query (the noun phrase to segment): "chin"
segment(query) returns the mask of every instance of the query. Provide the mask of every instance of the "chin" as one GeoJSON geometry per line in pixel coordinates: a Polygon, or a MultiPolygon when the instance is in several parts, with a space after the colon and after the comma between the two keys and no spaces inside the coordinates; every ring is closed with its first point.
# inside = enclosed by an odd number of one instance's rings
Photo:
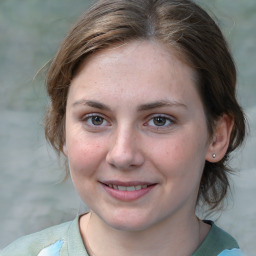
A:
{"type": "Polygon", "coordinates": [[[146,230],[150,225],[146,225],[145,223],[135,223],[134,221],[126,222],[122,221],[121,223],[117,221],[114,222],[108,223],[107,223],[111,228],[117,230],[121,231],[134,232],[138,232],[146,230]]]}
{"type": "Polygon", "coordinates": [[[128,214],[124,212],[120,212],[118,213],[114,213],[110,215],[111,216],[104,218],[103,216],[102,220],[110,227],[116,230],[120,230],[124,231],[135,232],[142,231],[147,229],[151,226],[154,225],[154,221],[146,216],[141,215],[138,213],[130,213],[128,214]]]}

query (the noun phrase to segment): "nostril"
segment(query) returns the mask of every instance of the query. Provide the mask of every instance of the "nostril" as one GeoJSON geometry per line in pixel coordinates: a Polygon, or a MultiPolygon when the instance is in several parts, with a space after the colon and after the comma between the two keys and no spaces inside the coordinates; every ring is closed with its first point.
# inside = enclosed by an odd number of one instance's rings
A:
{"type": "Polygon", "coordinates": [[[106,161],[112,166],[113,166],[119,169],[128,169],[135,168],[142,165],[144,161],[144,158],[142,154],[138,151],[134,151],[112,151],[108,153],[106,157],[106,161]]]}
{"type": "Polygon", "coordinates": [[[125,167],[132,165],[133,165],[133,157],[132,155],[127,153],[128,152],[110,152],[107,157],[107,162],[112,165],[118,167],[122,168],[125,167]]]}
{"type": "Polygon", "coordinates": [[[140,147],[138,147],[138,141],[136,131],[135,131],[131,128],[127,127],[127,125],[123,125],[123,126],[118,128],[112,138],[112,143],[114,143],[109,145],[109,151],[106,156],[106,160],[110,165],[115,167],[119,169],[129,169],[134,168],[141,165],[144,161],[144,159],[143,155],[140,150],[140,147]]]}

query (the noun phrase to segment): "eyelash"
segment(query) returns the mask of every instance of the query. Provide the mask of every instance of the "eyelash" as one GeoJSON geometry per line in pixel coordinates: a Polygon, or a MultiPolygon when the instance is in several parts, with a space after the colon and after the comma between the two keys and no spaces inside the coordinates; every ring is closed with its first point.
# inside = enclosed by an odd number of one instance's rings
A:
{"type": "Polygon", "coordinates": [[[153,129],[157,129],[157,130],[161,129],[165,129],[170,127],[171,126],[175,123],[174,118],[171,118],[170,116],[162,114],[156,114],[152,116],[151,115],[148,121],[143,125],[146,126],[151,126],[153,129]],[[155,123],[151,125],[150,124],[150,122],[154,122],[154,118],[155,119],[157,118],[161,118],[169,124],[164,123],[163,125],[156,125],[155,123]]]}
{"type": "MultiPolygon", "coordinates": [[[[153,129],[159,130],[168,128],[174,124],[175,122],[174,118],[171,118],[170,116],[162,114],[156,114],[152,116],[150,116],[148,117],[146,122],[142,125],[148,127],[149,126],[153,129]],[[154,120],[158,118],[160,118],[164,120],[164,124],[163,125],[159,125],[155,124],[154,120]],[[149,124],[152,122],[153,122],[153,124],[149,124]]],[[[101,115],[96,113],[92,113],[94,114],[89,114],[85,116],[80,120],[83,122],[85,122],[86,126],[91,128],[94,129],[99,129],[103,127],[110,126],[112,126],[111,125],[104,116],[101,115]],[[98,124],[99,125],[93,123],[93,118],[99,118],[102,123],[98,124]]]]}
{"type": "Polygon", "coordinates": [[[93,114],[89,114],[83,117],[82,120],[82,121],[86,123],[87,126],[94,128],[101,128],[103,126],[109,126],[108,123],[108,120],[107,122],[106,118],[99,114],[95,113],[93,114]],[[102,123],[107,123],[107,124],[103,124],[105,125],[99,124],[100,125],[93,124],[93,118],[99,118],[104,122],[102,123]]]}

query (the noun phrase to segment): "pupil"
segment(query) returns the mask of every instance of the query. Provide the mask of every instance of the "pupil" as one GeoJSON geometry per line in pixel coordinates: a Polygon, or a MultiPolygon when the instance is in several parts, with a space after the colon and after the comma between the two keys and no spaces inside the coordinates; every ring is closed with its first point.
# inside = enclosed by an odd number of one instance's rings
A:
{"type": "Polygon", "coordinates": [[[157,126],[161,126],[165,125],[166,121],[166,118],[164,117],[155,117],[154,120],[154,124],[157,126]]]}
{"type": "Polygon", "coordinates": [[[98,116],[94,116],[92,119],[92,123],[95,125],[101,125],[103,122],[103,118],[98,116]]]}

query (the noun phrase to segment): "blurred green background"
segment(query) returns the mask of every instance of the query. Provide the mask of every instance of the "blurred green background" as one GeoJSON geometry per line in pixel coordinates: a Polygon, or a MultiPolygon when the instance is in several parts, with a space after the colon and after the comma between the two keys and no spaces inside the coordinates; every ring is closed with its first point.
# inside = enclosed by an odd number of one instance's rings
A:
{"type": "MultiPolygon", "coordinates": [[[[43,129],[43,118],[45,109],[48,103],[44,86],[44,73],[34,77],[43,65],[53,57],[59,45],[74,22],[92,2],[83,0],[0,0],[0,146],[0,228],[0,249],[21,235],[30,233],[60,222],[71,219],[78,213],[82,211],[83,207],[70,182],[60,183],[62,172],[55,155],[45,143],[43,129]]],[[[221,215],[217,221],[223,228],[231,232],[238,240],[245,251],[250,255],[255,254],[256,248],[254,244],[256,237],[256,206],[255,202],[256,190],[256,162],[255,158],[256,136],[256,12],[256,0],[202,0],[198,2],[214,16],[229,41],[238,69],[238,97],[247,114],[251,129],[247,143],[244,148],[236,153],[232,163],[240,171],[233,179],[233,200],[229,200],[229,206],[226,212],[221,215]]]]}

